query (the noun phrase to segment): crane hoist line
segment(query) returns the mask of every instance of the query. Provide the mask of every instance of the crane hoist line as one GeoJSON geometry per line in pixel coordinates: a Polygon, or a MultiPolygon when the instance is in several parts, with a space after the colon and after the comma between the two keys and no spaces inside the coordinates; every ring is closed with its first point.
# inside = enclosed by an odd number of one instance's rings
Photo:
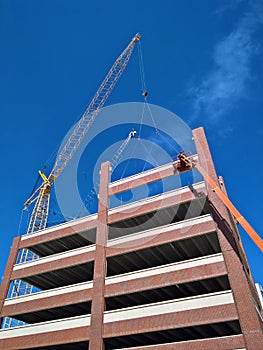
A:
{"type": "Polygon", "coordinates": [[[81,118],[75,126],[71,134],[62,148],[56,159],[56,161],[48,177],[43,172],[39,171],[39,173],[42,179],[42,183],[27,200],[24,204],[26,208],[34,202],[34,207],[30,219],[27,233],[29,233],[44,229],[47,223],[50,197],[50,192],[54,182],[66,167],[75,153],[84,137],[93,123],[120,77],[125,69],[128,63],[136,43],[141,37],[139,33],[137,33],[125,49],[116,60],[109,71],[87,108],[81,118]]]}

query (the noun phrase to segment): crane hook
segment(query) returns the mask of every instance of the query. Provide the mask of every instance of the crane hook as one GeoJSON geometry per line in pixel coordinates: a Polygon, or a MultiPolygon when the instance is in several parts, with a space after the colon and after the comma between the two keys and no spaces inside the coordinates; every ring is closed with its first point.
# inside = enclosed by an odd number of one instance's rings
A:
{"type": "Polygon", "coordinates": [[[142,94],[142,95],[144,98],[145,100],[148,94],[148,91],[146,90],[144,90],[142,94]]]}

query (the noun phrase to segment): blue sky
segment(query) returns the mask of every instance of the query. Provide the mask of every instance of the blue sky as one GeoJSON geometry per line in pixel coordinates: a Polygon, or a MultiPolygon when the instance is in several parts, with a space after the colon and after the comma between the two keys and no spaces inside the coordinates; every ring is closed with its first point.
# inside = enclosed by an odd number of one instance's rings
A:
{"type": "MultiPolygon", "coordinates": [[[[261,236],[263,227],[261,219],[263,188],[261,184],[263,169],[261,160],[263,149],[263,124],[262,120],[263,100],[263,44],[263,1],[197,1],[193,0],[185,1],[101,1],[97,3],[83,0],[10,1],[0,0],[0,32],[1,40],[0,71],[1,127],[0,131],[1,157],[1,175],[0,230],[1,237],[0,276],[4,269],[13,237],[17,235],[23,203],[30,193],[37,177],[37,170],[41,169],[89,102],[114,60],[137,32],[142,34],[141,45],[149,102],[167,109],[178,115],[191,128],[204,126],[218,173],[224,177],[230,197],[242,213],[261,236]]],[[[126,102],[142,102],[137,48],[136,48],[127,68],[109,99],[107,105],[126,102]]],[[[263,283],[262,264],[262,254],[250,239],[241,231],[244,245],[256,281],[263,283]]],[[[83,162],[79,177],[89,176],[89,167],[83,162]]]]}

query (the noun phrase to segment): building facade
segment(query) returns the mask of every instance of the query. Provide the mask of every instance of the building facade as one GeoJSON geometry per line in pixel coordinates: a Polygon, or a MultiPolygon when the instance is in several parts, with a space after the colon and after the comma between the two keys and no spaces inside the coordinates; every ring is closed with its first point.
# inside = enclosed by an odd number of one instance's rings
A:
{"type": "MultiPolygon", "coordinates": [[[[28,323],[23,326],[0,329],[0,349],[31,349],[150,350],[219,350],[236,349],[263,350],[263,331],[262,310],[251,273],[234,219],[210,187],[203,181],[110,209],[109,197],[140,186],[176,176],[180,173],[179,162],[176,161],[115,182],[110,183],[110,163],[103,163],[101,167],[98,213],[90,216],[14,239],[0,289],[0,318],[11,317],[28,323]],[[40,292],[14,298],[7,298],[10,285],[15,279],[20,279],[40,288],[40,292]],[[41,256],[38,260],[17,264],[17,256],[24,247],[41,256]]],[[[198,154],[193,156],[225,192],[223,179],[217,176],[203,129],[199,128],[192,131],[198,154]]]]}

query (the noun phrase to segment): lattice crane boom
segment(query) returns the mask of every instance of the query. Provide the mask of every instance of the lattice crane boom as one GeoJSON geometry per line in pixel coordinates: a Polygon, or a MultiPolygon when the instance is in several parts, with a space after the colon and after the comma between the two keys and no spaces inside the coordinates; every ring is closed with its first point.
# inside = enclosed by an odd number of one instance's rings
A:
{"type": "Polygon", "coordinates": [[[49,180],[52,181],[58,177],[59,175],[67,165],[70,160],[81,142],[86,133],[94,121],[99,112],[103,106],[118,80],[121,75],[126,67],[132,53],[135,43],[140,39],[140,35],[137,34],[130,43],[127,47],[117,59],[114,63],[88,107],[74,129],[71,135],[58,156],[55,164],[49,177],[49,180]]]}
{"type": "MultiPolygon", "coordinates": [[[[133,129],[128,135],[126,139],[122,142],[119,148],[118,148],[111,161],[111,171],[113,172],[114,169],[120,160],[123,154],[123,153],[128,145],[130,140],[135,136],[137,132],[133,129]]],[[[85,199],[83,206],[79,212],[77,217],[80,217],[82,213],[83,213],[87,206],[93,202],[96,197],[97,199],[97,193],[99,186],[100,181],[97,181],[95,185],[91,190],[88,195],[85,199]]]]}
{"type": "Polygon", "coordinates": [[[140,34],[136,34],[126,48],[116,60],[108,73],[79,121],[74,128],[71,134],[65,143],[57,157],[55,164],[49,176],[47,177],[42,173],[40,172],[43,182],[39,188],[35,191],[25,203],[25,207],[28,207],[31,203],[35,202],[27,232],[29,233],[44,229],[47,223],[49,206],[49,201],[51,188],[54,182],[65,168],[78,148],[81,142],[96,118],[127,65],[133,51],[135,44],[140,38],[140,34]]]}

